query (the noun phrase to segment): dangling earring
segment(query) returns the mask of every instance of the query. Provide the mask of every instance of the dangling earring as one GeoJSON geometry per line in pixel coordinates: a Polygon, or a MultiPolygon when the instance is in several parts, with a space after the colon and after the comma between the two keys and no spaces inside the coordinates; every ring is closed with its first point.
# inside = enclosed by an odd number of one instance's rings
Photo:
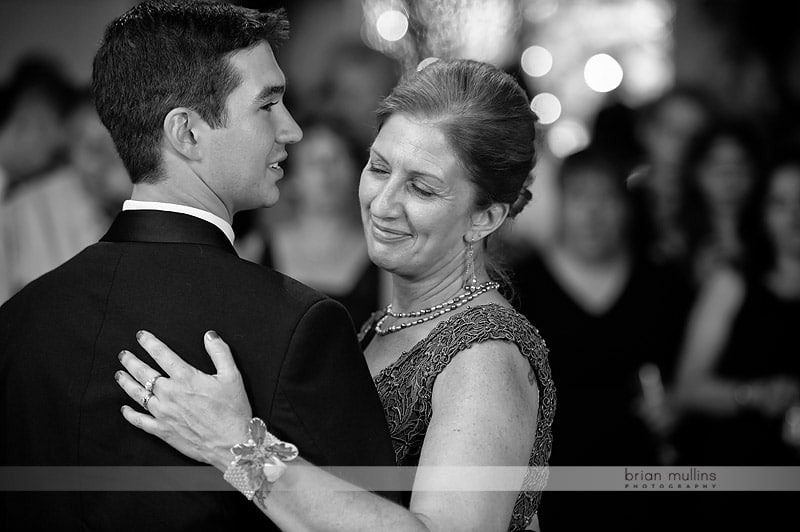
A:
{"type": "Polygon", "coordinates": [[[478,285],[475,273],[474,254],[474,240],[470,239],[467,243],[466,257],[465,262],[465,278],[463,287],[469,291],[474,291],[478,285]]]}

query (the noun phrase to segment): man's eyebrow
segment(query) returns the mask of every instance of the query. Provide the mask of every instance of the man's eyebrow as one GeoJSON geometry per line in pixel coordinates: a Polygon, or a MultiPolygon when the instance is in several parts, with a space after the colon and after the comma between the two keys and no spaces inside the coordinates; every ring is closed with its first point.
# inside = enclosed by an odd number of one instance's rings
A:
{"type": "Polygon", "coordinates": [[[285,85],[276,85],[264,87],[254,99],[255,102],[263,102],[267,101],[271,99],[277,95],[279,96],[284,94],[285,90],[285,85]]]}

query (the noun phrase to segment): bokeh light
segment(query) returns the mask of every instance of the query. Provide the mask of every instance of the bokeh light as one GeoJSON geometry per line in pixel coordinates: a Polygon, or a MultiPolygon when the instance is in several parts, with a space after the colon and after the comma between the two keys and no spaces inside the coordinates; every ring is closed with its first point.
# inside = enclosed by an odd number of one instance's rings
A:
{"type": "Polygon", "coordinates": [[[562,110],[561,102],[556,96],[550,93],[545,92],[535,95],[530,104],[531,109],[538,115],[540,123],[545,125],[553,123],[560,117],[562,110]]]}
{"type": "Polygon", "coordinates": [[[540,77],[545,75],[551,70],[553,63],[553,58],[551,53],[545,48],[541,46],[530,46],[523,51],[521,58],[521,67],[526,74],[533,77],[540,77]]]}
{"type": "Polygon", "coordinates": [[[386,10],[378,18],[376,23],[378,34],[384,39],[391,42],[398,41],[406,35],[408,28],[408,20],[405,14],[396,10],[386,10]]]}
{"type": "Polygon", "coordinates": [[[602,93],[609,92],[615,89],[621,84],[623,76],[623,71],[621,66],[614,58],[607,54],[601,53],[593,56],[587,61],[584,70],[584,78],[587,84],[592,90],[602,93]]]}
{"type": "Polygon", "coordinates": [[[564,119],[547,131],[546,138],[548,147],[553,154],[559,158],[563,158],[584,148],[590,143],[590,135],[586,126],[582,123],[575,120],[564,119]]]}

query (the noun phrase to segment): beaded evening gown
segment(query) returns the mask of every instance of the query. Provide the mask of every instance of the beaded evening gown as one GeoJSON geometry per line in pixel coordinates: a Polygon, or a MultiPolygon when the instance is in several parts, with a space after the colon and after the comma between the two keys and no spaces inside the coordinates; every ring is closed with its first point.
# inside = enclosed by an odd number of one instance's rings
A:
{"type": "MultiPolygon", "coordinates": [[[[440,323],[425,337],[379,373],[374,379],[387,419],[398,465],[403,466],[417,466],[432,411],[432,393],[436,378],[456,355],[476,343],[497,340],[514,342],[536,373],[539,390],[536,434],[528,465],[538,469],[547,465],[552,446],[551,428],[556,404],[555,387],[552,379],[545,342],[526,318],[514,310],[494,303],[470,307],[440,323]]],[[[537,512],[542,492],[522,490],[518,495],[508,530],[523,530],[537,512]]],[[[359,337],[364,349],[374,335],[374,323],[383,316],[383,311],[375,312],[362,328],[359,337]]],[[[536,479],[528,478],[526,486],[536,479]]]]}

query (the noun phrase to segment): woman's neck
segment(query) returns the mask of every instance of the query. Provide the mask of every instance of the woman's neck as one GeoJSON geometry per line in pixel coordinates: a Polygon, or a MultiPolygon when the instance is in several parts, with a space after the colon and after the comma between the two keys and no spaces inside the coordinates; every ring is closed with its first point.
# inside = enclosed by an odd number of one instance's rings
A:
{"type": "MultiPolygon", "coordinates": [[[[434,306],[449,300],[456,296],[464,290],[465,272],[463,257],[456,256],[443,266],[434,270],[429,276],[411,278],[392,273],[393,288],[392,309],[396,312],[410,312],[434,306]]],[[[476,257],[475,268],[475,274],[479,284],[489,280],[484,264],[480,257],[476,257]]]]}
{"type": "Polygon", "coordinates": [[[777,293],[785,297],[795,297],[800,296],[800,258],[794,255],[780,254],[776,259],[775,265],[768,277],[769,283],[772,289],[777,293]]]}

